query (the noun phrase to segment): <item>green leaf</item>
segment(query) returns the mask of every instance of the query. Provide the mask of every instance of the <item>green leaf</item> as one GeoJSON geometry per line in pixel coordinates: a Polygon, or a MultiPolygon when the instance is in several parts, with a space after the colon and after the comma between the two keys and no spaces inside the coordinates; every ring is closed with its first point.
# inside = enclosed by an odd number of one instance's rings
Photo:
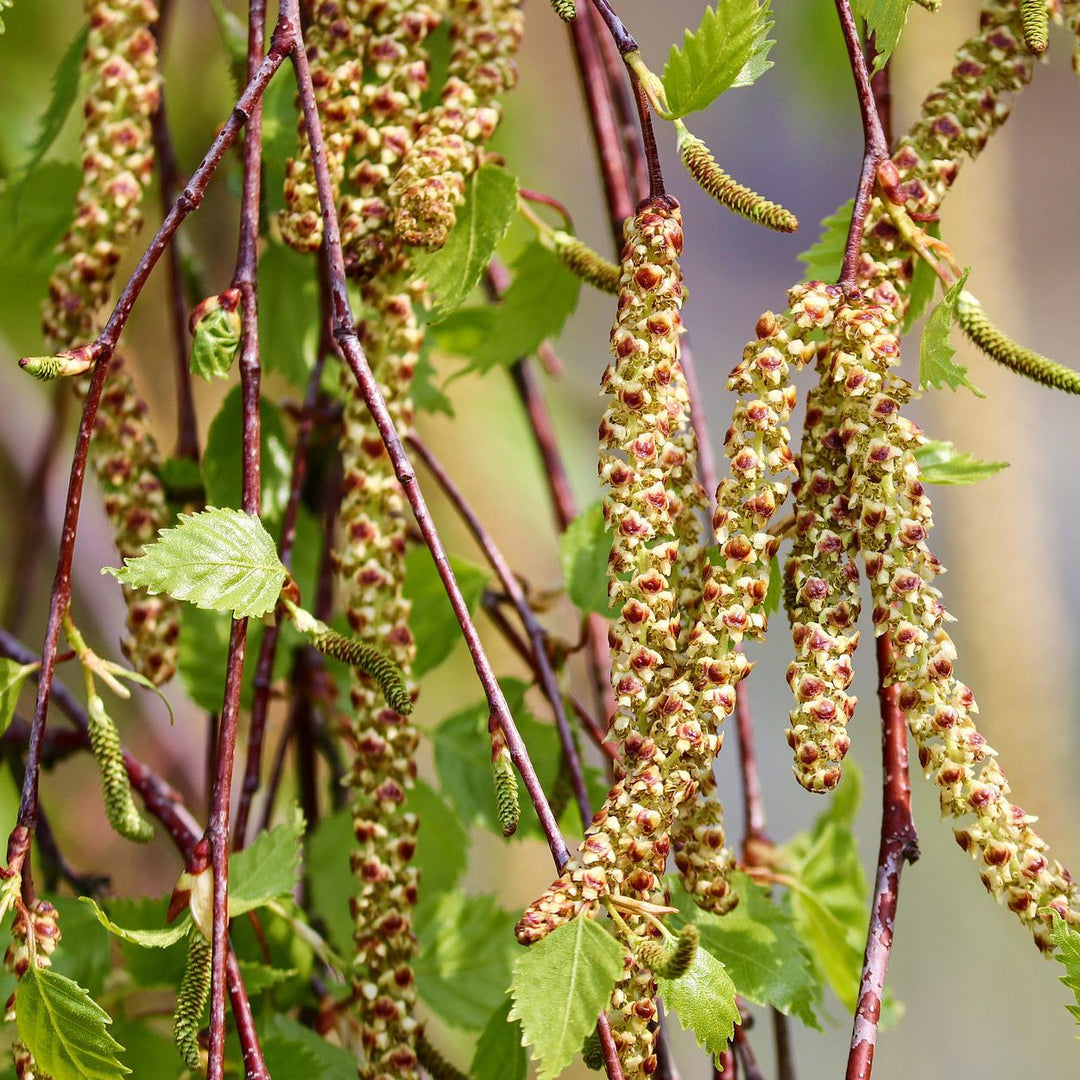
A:
{"type": "MultiPolygon", "coordinates": [[[[125,941],[145,949],[158,949],[169,948],[186,938],[191,927],[191,920],[189,914],[179,919],[172,926],[155,929],[129,929],[119,925],[111,919],[92,897],[81,897],[80,901],[89,907],[97,920],[108,932],[125,941]]],[[[162,910],[161,917],[166,913],[162,910]]]]}
{"type": "Polygon", "coordinates": [[[699,1045],[713,1056],[723,1053],[734,1034],[735,1025],[740,1022],[740,1014],[735,1000],[736,988],[721,962],[705,949],[699,948],[689,972],[677,980],[657,979],[659,993],[666,1007],[675,1012],[685,1030],[692,1031],[699,1045]]]}
{"type": "Polygon", "coordinates": [[[421,871],[422,888],[421,904],[425,895],[433,896],[448,892],[456,886],[466,869],[469,840],[465,827],[438,792],[423,780],[417,780],[408,794],[408,808],[416,814],[420,822],[419,839],[415,859],[421,871]]]}
{"type": "Polygon", "coordinates": [[[832,214],[823,219],[821,223],[821,233],[817,241],[807,250],[798,255],[798,259],[804,264],[806,280],[820,280],[826,282],[833,282],[839,278],[855,200],[849,199],[832,214]]]}
{"type": "MultiPolygon", "coordinates": [[[[242,390],[239,385],[232,388],[222,403],[210,426],[202,461],[202,471],[207,501],[210,505],[236,507],[242,505],[243,448],[243,432],[244,428],[242,390]]],[[[265,399],[260,399],[260,433],[261,517],[269,523],[275,522],[282,516],[290,494],[292,462],[288,436],[278,408],[265,399]]]]}
{"type": "Polygon", "coordinates": [[[232,612],[236,618],[260,618],[274,609],[286,576],[273,540],[260,521],[238,510],[210,507],[202,513],[180,516],[180,524],[176,528],[161,530],[158,541],[146,546],[143,556],[126,559],[124,569],[106,568],[102,571],[135,588],[144,588],[153,595],[163,592],[201,608],[232,612]]]}
{"type": "MultiPolygon", "coordinates": [[[[351,950],[355,924],[349,909],[350,899],[356,889],[356,880],[351,870],[347,855],[356,845],[352,825],[352,813],[347,807],[323,818],[306,839],[306,865],[319,868],[319,872],[310,876],[311,911],[325,924],[330,940],[339,951],[351,950]]],[[[425,895],[427,883],[425,879],[421,897],[425,895]]]]}
{"type": "Polygon", "coordinates": [[[442,248],[434,252],[420,252],[415,257],[416,274],[425,279],[434,298],[435,310],[431,322],[438,322],[459,308],[477,285],[498,245],[506,234],[517,212],[517,179],[503,167],[487,164],[476,171],[468,182],[464,204],[458,211],[456,223],[442,248]]]}
{"type": "Polygon", "coordinates": [[[85,987],[92,996],[100,992],[111,969],[111,947],[109,935],[89,909],[75,897],[55,895],[48,898],[57,907],[64,934],[64,948],[57,951],[52,958],[52,969],[85,987]]]}
{"type": "MultiPolygon", "coordinates": [[[[144,988],[165,986],[175,988],[179,983],[186,965],[186,951],[182,941],[166,948],[148,948],[126,941],[120,936],[120,949],[129,977],[136,986],[144,988]]],[[[164,926],[169,903],[169,896],[134,899],[111,898],[107,901],[108,915],[113,923],[128,930],[158,932],[164,926]]],[[[191,924],[188,918],[181,918],[188,928],[191,924]]],[[[87,908],[88,914],[94,914],[87,908]]]]}
{"type": "Polygon", "coordinates": [[[0,734],[7,730],[13,720],[15,711],[20,695],[22,685],[27,676],[37,668],[35,664],[22,665],[8,658],[0,658],[0,734]]]}
{"type": "MultiPolygon", "coordinates": [[[[228,613],[204,610],[185,604],[181,609],[181,630],[178,647],[178,670],[185,692],[200,709],[213,713],[219,712],[222,706],[231,623],[228,613]]],[[[248,621],[245,655],[251,657],[256,656],[264,633],[260,622],[248,621]]],[[[246,709],[250,707],[255,664],[246,664],[241,692],[241,706],[246,709]]]]}
{"type": "Polygon", "coordinates": [[[471,1080],[526,1080],[528,1069],[528,1055],[522,1043],[522,1031],[519,1021],[509,1019],[512,1002],[508,997],[492,1015],[479,1038],[469,1073],[471,1080]]]}
{"type": "MultiPolygon", "coordinates": [[[[938,277],[926,259],[916,258],[910,287],[908,309],[905,315],[902,328],[903,335],[909,333],[933,299],[938,277]]],[[[941,234],[940,223],[935,221],[927,224],[925,228],[927,235],[939,240],[941,234]]]]}
{"type": "Polygon", "coordinates": [[[131,1071],[119,1060],[118,1053],[124,1049],[107,1031],[112,1018],[78,984],[54,971],[31,965],[20,982],[16,993],[17,1025],[19,1036],[33,1054],[40,1071],[57,1080],[117,1080],[131,1071]]]}
{"type": "Polygon", "coordinates": [[[821,1029],[815,1010],[821,999],[821,980],[798,935],[792,915],[773,902],[767,890],[742,873],[736,873],[731,881],[740,898],[739,906],[721,918],[700,910],[672,874],[668,879],[673,904],[679,907],[679,916],[672,917],[671,926],[675,931],[690,922],[699,929],[701,946],[723,963],[740,996],[757,1004],[772,1006],[786,1015],[793,1015],[809,1026],[821,1029]]]}
{"type": "Polygon", "coordinates": [[[539,1065],[539,1080],[554,1080],[578,1053],[586,1036],[595,1028],[600,1012],[607,1006],[614,983],[624,972],[624,948],[592,919],[579,915],[527,949],[514,963],[511,991],[514,1004],[509,1016],[520,1021],[525,1045],[531,1046],[539,1065]]]}
{"type": "MultiPolygon", "coordinates": [[[[410,627],[416,642],[417,655],[413,667],[413,675],[418,678],[441,664],[450,654],[461,637],[460,628],[427,547],[418,546],[410,549],[406,556],[405,596],[412,604],[410,627]]],[[[490,576],[484,569],[463,559],[451,557],[450,562],[470,613],[476,609],[490,576]]]]}
{"type": "Polygon", "coordinates": [[[909,10],[912,0],[854,0],[852,10],[855,15],[865,20],[867,38],[873,33],[876,52],[873,69],[875,73],[883,69],[888,62],[898,42],[906,24],[909,10]]]}
{"type": "Polygon", "coordinates": [[[218,307],[206,314],[197,322],[190,354],[189,365],[191,373],[209,382],[216,378],[227,378],[240,348],[241,334],[241,316],[238,311],[229,311],[222,307],[218,307]]]}
{"type": "Polygon", "coordinates": [[[612,619],[616,613],[608,604],[608,561],[612,545],[612,535],[604,528],[603,501],[599,500],[578,515],[569,525],[560,538],[560,555],[567,592],[574,604],[584,613],[597,613],[612,619]]]}
{"type": "Polygon", "coordinates": [[[783,579],[783,571],[778,556],[773,556],[770,566],[770,574],[768,587],[763,607],[766,616],[773,614],[779,610],[782,595],[783,579]]]}
{"type": "Polygon", "coordinates": [[[978,397],[985,397],[982,391],[968,379],[967,368],[954,362],[955,348],[951,345],[950,334],[956,314],[956,304],[970,271],[969,267],[961,277],[946,293],[943,299],[931,312],[924,327],[920,347],[920,381],[923,388],[931,386],[941,388],[947,386],[954,391],[964,385],[978,397]]]}
{"type": "Polygon", "coordinates": [[[680,117],[706,108],[729,88],[749,86],[773,64],[766,58],[774,42],[766,36],[773,24],[768,0],[717,0],[715,8],[707,7],[696,32],[686,31],[682,47],[672,46],[662,75],[668,106],[673,114],[680,117]]]}
{"type": "Polygon", "coordinates": [[[269,1073],[284,1080],[300,1076],[307,1080],[356,1080],[357,1064],[355,1057],[347,1051],[320,1037],[317,1033],[282,1015],[271,1015],[265,1025],[262,1043],[269,1073]],[[291,1063],[300,1060],[314,1060],[315,1067],[298,1070],[290,1067],[291,1063]]]}
{"type": "Polygon", "coordinates": [[[151,1077],[155,1080],[178,1080],[182,1072],[185,1080],[190,1076],[177,1053],[173,1040],[151,1027],[154,1018],[148,1018],[138,1022],[117,1018],[112,1029],[114,1036],[125,1046],[125,1060],[130,1066],[135,1077],[151,1077]]]}
{"type": "Polygon", "coordinates": [[[25,175],[32,172],[52,146],[63,128],[78,95],[83,56],[89,36],[89,24],[81,28],[66,49],[52,77],[51,94],[47,108],[38,120],[36,134],[29,148],[31,157],[20,171],[24,176],[17,182],[22,186],[26,182],[25,175]]]}
{"type": "Polygon", "coordinates": [[[238,965],[249,997],[289,981],[297,975],[297,969],[279,969],[260,962],[238,959],[238,965]]]}
{"type": "Polygon", "coordinates": [[[517,947],[512,934],[515,916],[499,906],[494,896],[475,896],[456,891],[442,895],[429,917],[418,926],[419,955],[414,966],[420,998],[450,1025],[468,1030],[478,1030],[484,1027],[494,1009],[503,998],[510,978],[510,957],[517,947]]]}
{"type": "Polygon", "coordinates": [[[1060,981],[1075,994],[1076,1004],[1065,1007],[1080,1025],[1080,934],[1069,926],[1056,911],[1052,911],[1053,927],[1051,938],[1057,948],[1054,956],[1065,968],[1066,974],[1060,977],[1060,981]]]}
{"type": "Polygon", "coordinates": [[[987,479],[1008,466],[1008,462],[990,462],[979,460],[969,453],[958,451],[952,442],[930,440],[914,452],[922,471],[921,479],[926,483],[952,486],[973,484],[987,479]]]}
{"type": "Polygon", "coordinates": [[[299,879],[305,823],[301,812],[295,808],[292,822],[260,834],[250,846],[230,856],[229,883],[229,916],[234,917],[280,897],[292,895],[299,879]]]}
{"type": "MultiPolygon", "coordinates": [[[[281,374],[294,388],[305,389],[315,363],[319,334],[316,262],[277,243],[269,243],[260,257],[258,270],[260,361],[265,372],[281,374]]],[[[296,152],[295,107],[293,103],[295,87],[285,83],[283,98],[291,119],[284,138],[287,145],[286,156],[296,152]]],[[[266,191],[280,196],[281,187],[271,188],[268,169],[266,191]]],[[[269,87],[272,91],[279,84],[276,78],[269,87]]]]}
{"type": "MultiPolygon", "coordinates": [[[[410,396],[416,410],[435,414],[439,413],[453,418],[455,413],[451,400],[435,382],[436,370],[431,360],[429,347],[423,347],[421,352],[410,388],[410,396]]],[[[430,346],[430,338],[425,336],[425,343],[430,346]]]]}

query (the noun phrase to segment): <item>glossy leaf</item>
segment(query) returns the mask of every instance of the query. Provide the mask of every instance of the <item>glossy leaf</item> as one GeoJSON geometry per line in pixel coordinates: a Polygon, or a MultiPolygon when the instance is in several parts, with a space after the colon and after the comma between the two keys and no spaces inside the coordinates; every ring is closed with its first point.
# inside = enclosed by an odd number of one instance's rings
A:
{"type": "Polygon", "coordinates": [[[930,440],[914,452],[921,468],[921,479],[926,483],[951,486],[970,485],[985,480],[1008,467],[1008,462],[992,462],[979,460],[969,453],[958,451],[950,441],[930,440]]]}
{"type": "Polygon", "coordinates": [[[23,683],[29,674],[35,669],[35,665],[22,665],[10,659],[0,657],[0,734],[7,730],[13,719],[23,683]]]}
{"type": "Polygon", "coordinates": [[[170,926],[153,929],[128,929],[113,921],[92,897],[80,897],[81,902],[89,907],[97,921],[111,934],[129,943],[145,949],[156,949],[169,948],[186,938],[191,927],[191,918],[185,915],[170,926]]]}
{"type": "Polygon", "coordinates": [[[1060,977],[1060,981],[1075,995],[1076,1003],[1065,1007],[1080,1025],[1080,934],[1061,918],[1056,911],[1052,913],[1053,923],[1051,938],[1057,949],[1055,957],[1065,968],[1065,974],[1060,977]]]}
{"type": "Polygon", "coordinates": [[[584,510],[569,525],[560,538],[560,554],[567,593],[575,605],[584,613],[597,613],[612,619],[616,613],[610,608],[608,600],[608,561],[612,545],[612,534],[605,528],[602,499],[584,510]]]}

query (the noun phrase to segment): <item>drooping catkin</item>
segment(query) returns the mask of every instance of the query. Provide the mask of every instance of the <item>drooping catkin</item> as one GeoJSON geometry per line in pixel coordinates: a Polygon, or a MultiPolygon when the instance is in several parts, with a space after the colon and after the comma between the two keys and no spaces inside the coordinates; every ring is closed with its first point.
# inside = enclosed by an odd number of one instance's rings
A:
{"type": "Polygon", "coordinates": [[[187,957],[173,1012],[173,1034],[174,1042],[187,1068],[197,1075],[205,1070],[204,1056],[199,1041],[199,1034],[205,1007],[210,996],[212,947],[201,931],[193,927],[189,934],[187,957]]]}
{"type": "Polygon", "coordinates": [[[554,252],[567,267],[585,282],[604,292],[618,294],[621,270],[618,265],[604,258],[575,236],[562,230],[556,230],[551,237],[554,252]]]}
{"type": "Polygon", "coordinates": [[[1024,39],[1030,50],[1037,55],[1044,53],[1049,45],[1049,22],[1047,0],[1020,0],[1020,9],[1024,39]]]}
{"type": "Polygon", "coordinates": [[[899,686],[898,701],[918,747],[920,765],[939,787],[942,815],[959,819],[974,815],[975,821],[955,831],[959,844],[982,863],[981,877],[987,889],[1028,925],[1040,950],[1051,950],[1049,908],[1071,922],[1080,922],[1080,890],[1060,863],[1049,858],[1047,845],[1030,826],[1034,819],[1008,800],[1009,787],[993,751],[972,720],[977,708],[972,691],[955,676],[956,649],[945,628],[949,615],[933,582],[943,569],[926,544],[933,516],[914,451],[924,440],[918,428],[901,414],[912,388],[891,370],[900,360],[896,313],[891,306],[875,302],[872,295],[852,299],[838,310],[832,329],[832,346],[822,357],[845,392],[840,433],[851,468],[850,503],[856,514],[858,541],[874,603],[875,633],[889,635],[893,658],[889,681],[899,686]]]}
{"type": "Polygon", "coordinates": [[[310,635],[309,639],[318,651],[353,668],[359,673],[367,676],[377,684],[388,706],[403,715],[411,714],[413,707],[412,697],[403,672],[396,662],[375,646],[324,627],[320,630],[310,635]]]}
{"type": "Polygon", "coordinates": [[[965,290],[961,292],[956,305],[956,320],[970,340],[993,360],[1038,383],[1073,394],[1080,394],[1080,373],[1013,341],[991,322],[977,298],[965,290]]]}
{"type": "Polygon", "coordinates": [[[520,45],[524,26],[518,0],[451,0],[449,10],[452,46],[448,77],[439,102],[423,116],[418,136],[406,154],[390,189],[395,233],[408,245],[434,250],[442,247],[455,223],[457,208],[463,201],[466,181],[480,164],[483,147],[492,136],[502,115],[498,97],[516,84],[518,75],[513,58],[520,45]]]}
{"type": "MultiPolygon", "coordinates": [[[[680,804],[677,818],[672,827],[671,840],[675,863],[683,886],[699,907],[718,915],[726,914],[738,904],[739,897],[732,885],[731,876],[735,868],[735,854],[728,848],[723,823],[723,807],[717,795],[717,785],[711,762],[696,775],[697,793],[695,797],[680,804]]],[[[654,967],[654,971],[666,978],[674,977],[665,975],[654,967]]]]}
{"type": "MultiPolygon", "coordinates": [[[[22,978],[29,966],[31,954],[28,939],[32,930],[34,938],[34,954],[38,968],[52,967],[52,957],[62,936],[59,924],[59,914],[54,906],[46,900],[38,899],[28,908],[17,907],[11,930],[11,940],[4,954],[4,967],[18,979],[22,978]],[[32,921],[32,928],[26,919],[28,913],[32,921]]],[[[17,1080],[51,1080],[38,1067],[30,1048],[17,1037],[10,1046],[17,1080]]],[[[7,1024],[16,1022],[16,994],[13,990],[7,1001],[3,1018],[7,1024]]]]}
{"type": "Polygon", "coordinates": [[[120,737],[115,723],[105,710],[103,700],[93,693],[88,699],[87,710],[88,732],[94,757],[97,763],[102,784],[106,815],[110,825],[121,837],[140,843],[148,842],[154,838],[154,827],[139,813],[123,761],[120,737]]]}
{"type": "Polygon", "coordinates": [[[575,20],[577,16],[577,11],[576,0],[551,0],[552,7],[556,15],[565,22],[569,23],[575,20]]]}

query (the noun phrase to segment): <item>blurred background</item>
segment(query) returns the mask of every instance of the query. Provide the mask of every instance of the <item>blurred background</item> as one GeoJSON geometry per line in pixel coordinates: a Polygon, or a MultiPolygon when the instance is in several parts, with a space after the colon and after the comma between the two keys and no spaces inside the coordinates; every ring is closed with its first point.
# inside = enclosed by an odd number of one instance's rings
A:
{"type": "MultiPolygon", "coordinates": [[[[999,751],[1018,803],[1041,818],[1041,830],[1062,862],[1080,868],[1078,704],[1072,684],[1078,669],[1077,472],[1080,432],[1074,400],[1017,379],[958,341],[958,356],[987,397],[935,390],[911,409],[930,435],[1012,467],[974,488],[935,488],[935,549],[951,571],[941,584],[955,624],[960,676],[978,692],[982,731],[999,751]]],[[[819,221],[852,195],[862,153],[858,111],[831,0],[774,0],[775,68],[752,89],[731,93],[692,123],[730,173],[798,213],[803,228],[794,238],[767,233],[718,209],[683,175],[664,124],[659,130],[670,189],[683,201],[687,240],[684,267],[690,294],[685,313],[717,451],[732,407],[724,382],[762,310],[785,306],[785,289],[801,277],[796,255],[816,239],[819,221]]],[[[922,859],[904,875],[890,982],[907,1013],[900,1026],[880,1036],[875,1077],[1075,1077],[1080,1058],[1057,967],[1043,960],[1015,919],[992,903],[938,815],[935,791],[913,777],[922,859]]],[[[1069,66],[1070,36],[1057,28],[1048,55],[1002,132],[962,175],[945,207],[942,229],[989,313],[1010,335],[1072,366],[1080,366],[1073,307],[1079,290],[1080,83],[1069,66]]],[[[540,590],[561,584],[556,537],[542,475],[509,380],[499,371],[455,381],[450,391],[457,419],[422,415],[418,424],[520,573],[540,590]]],[[[549,193],[569,205],[579,234],[610,255],[606,218],[565,31],[542,0],[530,0],[520,88],[509,98],[500,148],[523,185],[549,193]]],[[[42,638],[75,415],[70,408],[68,442],[45,486],[48,527],[35,580],[9,580],[29,474],[50,413],[50,392],[18,372],[16,356],[37,349],[37,299],[0,269],[0,596],[0,609],[18,592],[29,610],[21,635],[36,650],[42,638]]],[[[53,0],[19,0],[0,43],[0,167],[9,177],[24,161],[55,65],[81,22],[80,6],[53,0]]],[[[599,376],[606,362],[611,299],[587,290],[557,347],[566,374],[544,384],[581,505],[595,501],[599,376]]],[[[182,171],[192,169],[233,102],[215,24],[207,5],[185,4],[174,18],[165,64],[170,116],[182,171]]],[[[106,827],[89,760],[67,763],[43,788],[60,841],[86,868],[106,870],[119,893],[160,893],[172,886],[177,859],[163,840],[137,861],[106,827]]],[[[790,642],[782,615],[750,681],[770,832],[778,841],[807,826],[825,805],[793,782],[785,739],[789,694],[783,678],[790,642]]],[[[915,5],[894,63],[895,131],[905,130],[925,92],[948,73],[952,51],[977,25],[975,0],[948,0],[934,17],[915,5]]],[[[202,807],[204,719],[174,682],[175,728],[153,702],[139,713],[118,711],[125,739],[202,807]]],[[[124,344],[164,448],[175,442],[172,363],[159,272],[137,308],[124,344]]],[[[93,641],[112,651],[124,619],[118,589],[98,570],[117,561],[98,500],[85,501],[75,571],[77,610],[93,641]]],[[[547,851],[533,840],[506,848],[487,834],[474,837],[469,887],[499,893],[507,907],[523,907],[552,877],[547,851]]],[[[872,654],[867,626],[855,685],[862,702],[851,735],[866,787],[859,833],[868,872],[877,849],[879,769],[872,654]]],[[[235,251],[235,169],[184,228],[214,289],[226,286],[235,251]]],[[[657,71],[671,43],[700,18],[704,0],[621,0],[617,6],[657,71]]],[[[430,726],[481,696],[462,648],[426,679],[418,710],[420,726],[430,726]]],[[[837,1077],[843,1069],[851,1023],[834,1000],[828,1034],[795,1033],[800,1078],[837,1077]]],[[[732,731],[718,767],[734,842],[741,823],[732,731]]],[[[683,1080],[710,1076],[690,1037],[673,1032],[683,1080]]],[[[432,498],[452,550],[480,560],[442,502],[432,498]]],[[[500,673],[523,673],[488,625],[480,626],[500,673]]],[[[198,386],[202,438],[225,389],[198,386]]],[[[53,153],[60,160],[77,159],[77,122],[69,122],[53,153]]],[[[14,818],[14,787],[0,776],[0,830],[14,818]]],[[[773,1061],[767,1023],[753,1039],[768,1076],[773,1061]]],[[[917,377],[917,335],[911,335],[904,373],[917,377]]],[[[157,203],[149,196],[147,220],[157,222],[157,203]]]]}

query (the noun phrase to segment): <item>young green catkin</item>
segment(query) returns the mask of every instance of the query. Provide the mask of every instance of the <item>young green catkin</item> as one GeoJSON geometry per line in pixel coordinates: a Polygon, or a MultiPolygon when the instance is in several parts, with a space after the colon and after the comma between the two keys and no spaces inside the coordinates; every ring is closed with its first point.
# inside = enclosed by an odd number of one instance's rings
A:
{"type": "Polygon", "coordinates": [[[637,958],[650,968],[659,979],[676,980],[686,975],[693,965],[699,945],[700,936],[697,927],[688,923],[680,932],[674,946],[666,947],[657,941],[651,940],[640,946],[637,951],[637,958]]]}
{"type": "Polygon", "coordinates": [[[595,1030],[586,1037],[581,1052],[583,1064],[592,1071],[600,1071],[604,1069],[604,1057],[599,1035],[595,1030]]]}
{"type": "Polygon", "coordinates": [[[480,165],[483,147],[495,132],[502,114],[497,97],[517,84],[517,71],[513,58],[521,43],[524,23],[518,0],[449,0],[452,51],[447,80],[438,103],[422,117],[420,131],[404,158],[389,191],[396,233],[407,245],[435,250],[443,246],[455,222],[457,207],[463,202],[466,181],[480,165]]]}
{"type": "Polygon", "coordinates": [[[1020,6],[1023,34],[1027,46],[1035,54],[1040,55],[1046,51],[1049,43],[1049,21],[1047,5],[1047,0],[1020,0],[1020,6]]]}
{"type": "MultiPolygon", "coordinates": [[[[29,966],[31,954],[28,939],[32,931],[34,938],[34,954],[38,968],[52,967],[52,956],[60,941],[59,914],[54,906],[46,900],[36,899],[29,908],[17,907],[11,930],[11,940],[4,954],[4,968],[18,979],[22,978],[29,966]],[[32,920],[32,928],[27,921],[27,913],[32,920]]],[[[38,1067],[30,1048],[17,1037],[10,1046],[17,1080],[51,1080],[38,1067]]],[[[16,1021],[16,994],[13,990],[7,1001],[4,1014],[5,1023],[11,1024],[16,1021]]]]}
{"type": "MultiPolygon", "coordinates": [[[[49,347],[56,353],[92,340],[124,248],[141,226],[140,203],[154,163],[149,120],[159,101],[156,45],[151,29],[158,16],[153,0],[85,0],[91,27],[82,66],[87,85],[81,145],[83,180],[77,196],[75,222],[60,246],[62,261],[52,275],[43,312],[43,327],[49,347]]],[[[159,476],[160,454],[146,422],[147,410],[120,358],[115,357],[100,404],[90,453],[118,550],[122,558],[137,557],[170,518],[159,476]]],[[[168,595],[151,596],[125,588],[128,633],[122,648],[137,670],[157,685],[167,681],[175,671],[180,608],[168,595]]]]}
{"type": "Polygon", "coordinates": [[[961,292],[956,305],[956,320],[970,340],[993,360],[1035,382],[1073,394],[1080,394],[1080,372],[1070,368],[1017,343],[1007,336],[991,322],[977,298],[965,290],[961,292]]]}
{"type": "Polygon", "coordinates": [[[431,1080],[470,1080],[467,1076],[450,1063],[443,1055],[427,1038],[422,1032],[417,1039],[416,1046],[419,1062],[431,1080]]]}
{"type": "Polygon", "coordinates": [[[494,791],[499,824],[504,837],[510,837],[516,833],[520,818],[520,808],[517,778],[506,740],[496,717],[493,715],[489,717],[488,727],[491,744],[491,756],[494,791]]]}
{"type": "Polygon", "coordinates": [[[704,142],[691,134],[685,127],[679,126],[677,143],[680,159],[687,171],[703,190],[734,213],[772,230],[791,234],[798,230],[799,222],[795,215],[782,206],[772,202],[736,181],[721,168],[704,142]]]}
{"type": "Polygon", "coordinates": [[[577,16],[577,9],[576,0],[551,0],[551,6],[556,15],[565,22],[573,22],[577,16]]]}
{"type": "Polygon", "coordinates": [[[555,230],[551,237],[552,247],[558,258],[574,273],[585,282],[604,292],[618,294],[621,270],[618,265],[604,258],[575,236],[562,230],[555,230]]]}
{"type": "Polygon", "coordinates": [[[88,696],[87,710],[88,732],[94,757],[97,763],[102,783],[106,815],[110,825],[121,837],[141,843],[149,842],[154,836],[153,826],[141,816],[135,803],[128,776],[123,761],[120,737],[115,723],[105,710],[103,701],[97,694],[88,696]]]}
{"type": "Polygon", "coordinates": [[[413,707],[412,697],[403,672],[396,662],[375,646],[339,633],[325,626],[321,630],[309,635],[309,640],[319,652],[351,667],[361,674],[369,677],[376,682],[388,706],[403,715],[411,714],[413,707]]]}
{"type": "Polygon", "coordinates": [[[194,1074],[202,1073],[205,1069],[204,1056],[199,1041],[199,1035],[202,1019],[211,988],[211,967],[212,951],[211,944],[199,930],[193,927],[188,938],[188,948],[184,971],[177,994],[173,1015],[173,1034],[174,1042],[186,1066],[194,1074]]]}

